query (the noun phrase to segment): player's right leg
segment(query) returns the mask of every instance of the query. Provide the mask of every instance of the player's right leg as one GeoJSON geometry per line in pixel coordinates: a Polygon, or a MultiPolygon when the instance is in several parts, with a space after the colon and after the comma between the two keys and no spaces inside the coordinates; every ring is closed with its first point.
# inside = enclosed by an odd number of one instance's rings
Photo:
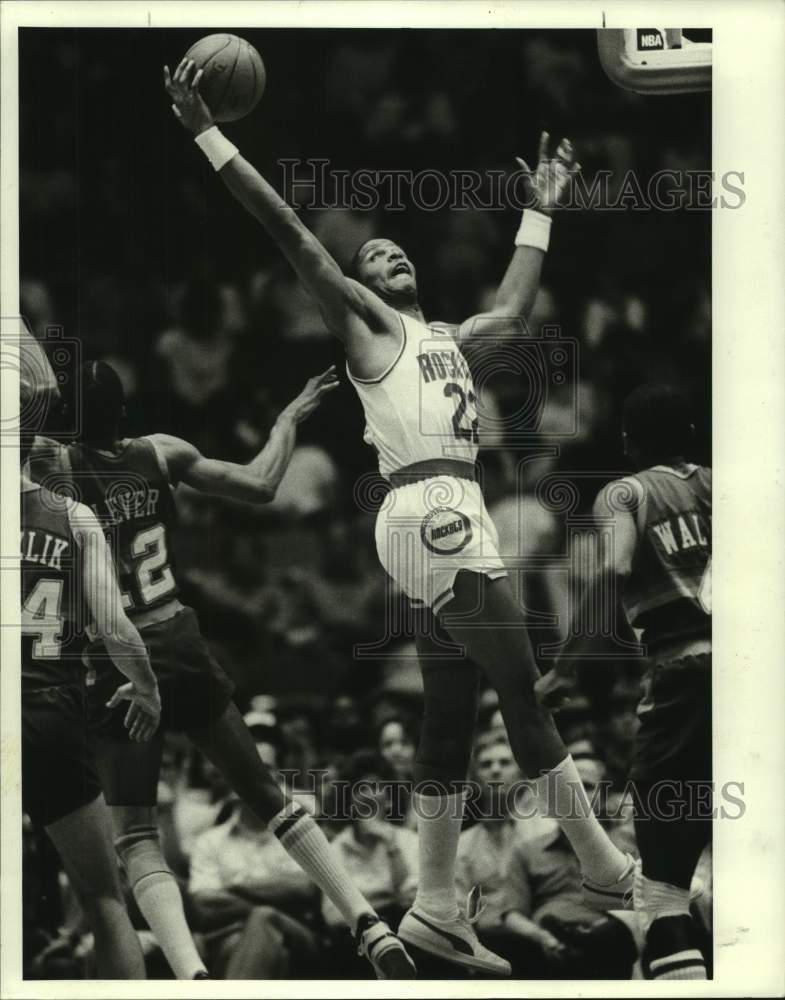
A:
{"type": "Polygon", "coordinates": [[[549,812],[557,818],[579,859],[584,876],[587,900],[600,909],[620,909],[632,887],[633,869],[632,860],[613,845],[592,811],[573,761],[567,752],[549,712],[540,706],[534,693],[534,684],[539,675],[523,614],[506,577],[491,579],[483,574],[462,570],[456,575],[452,588],[453,597],[439,614],[445,629],[454,641],[463,645],[467,655],[483,669],[498,693],[500,707],[516,761],[524,774],[537,782],[549,812]]]}
{"type": "Polygon", "coordinates": [[[139,939],[131,924],[122,896],[115,855],[112,846],[110,820],[105,804],[100,797],[46,826],[46,831],[59,852],[72,887],[84,911],[94,935],[97,977],[107,979],[145,979],[145,966],[139,939]]]}
{"type": "Polygon", "coordinates": [[[188,736],[221,772],[236,794],[266,823],[287,851],[338,909],[355,936],[359,951],[370,960],[379,978],[400,979],[415,978],[414,966],[399,940],[379,918],[369,903],[356,887],[346,869],[313,819],[305,810],[286,795],[260,757],[252,737],[234,703],[230,701],[221,716],[206,727],[188,730],[188,736]]]}
{"type": "Polygon", "coordinates": [[[419,862],[419,878],[415,902],[400,921],[399,933],[404,941],[442,959],[479,971],[499,975],[510,975],[510,964],[482,945],[467,918],[458,908],[455,889],[457,848],[464,812],[463,786],[466,779],[478,706],[479,667],[457,654],[449,655],[451,642],[428,610],[421,610],[417,637],[417,650],[423,679],[424,709],[420,739],[415,760],[415,791],[413,804],[417,818],[419,862]]]}

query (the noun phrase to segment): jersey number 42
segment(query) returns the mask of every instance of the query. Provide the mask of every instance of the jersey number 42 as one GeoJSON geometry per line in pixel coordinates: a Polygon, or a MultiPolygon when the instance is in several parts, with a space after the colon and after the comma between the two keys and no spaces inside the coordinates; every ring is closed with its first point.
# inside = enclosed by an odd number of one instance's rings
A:
{"type": "MultiPolygon", "coordinates": [[[[133,570],[137,591],[144,606],[148,606],[154,602],[174,591],[177,586],[170,566],[166,543],[166,534],[164,525],[159,523],[136,534],[131,545],[131,555],[133,559],[133,570]]],[[[130,592],[123,591],[123,608],[127,610],[135,608],[135,603],[130,592]]]]}

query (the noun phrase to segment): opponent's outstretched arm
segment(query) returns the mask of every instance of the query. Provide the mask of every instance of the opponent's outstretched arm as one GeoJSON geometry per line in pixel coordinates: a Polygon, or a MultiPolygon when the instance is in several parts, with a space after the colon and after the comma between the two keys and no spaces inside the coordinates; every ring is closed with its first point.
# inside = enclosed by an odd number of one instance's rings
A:
{"type": "Polygon", "coordinates": [[[173,101],[173,110],[183,126],[192,132],[231,193],[266,229],[279,246],[306,288],[315,297],[330,332],[342,339],[350,338],[354,326],[361,325],[360,332],[379,324],[379,308],[360,285],[345,276],[335,260],[279,194],[217,129],[212,116],[198,89],[203,70],[196,71],[192,60],[183,60],[172,75],[164,66],[165,87],[173,101]]]}
{"type": "Polygon", "coordinates": [[[543,131],[540,138],[537,169],[533,172],[522,158],[517,158],[526,188],[526,205],[523,220],[516,237],[513,257],[497,290],[493,307],[490,311],[471,317],[460,326],[459,337],[464,338],[486,332],[504,334],[520,320],[526,321],[532,311],[540,283],[541,271],[549,241],[552,214],[559,204],[572,177],[581,170],[580,164],[575,162],[572,144],[568,139],[561,139],[553,159],[548,154],[549,134],[543,131]]]}
{"type": "Polygon", "coordinates": [[[297,426],[314,411],[323,397],[339,385],[334,365],[323,373],[309,380],[301,393],[281,412],[264,447],[252,461],[245,465],[205,457],[195,446],[179,438],[165,434],[156,434],[149,436],[167,467],[167,471],[173,482],[182,482],[204,493],[257,504],[268,502],[273,499],[291,459],[295,444],[297,426]]]}

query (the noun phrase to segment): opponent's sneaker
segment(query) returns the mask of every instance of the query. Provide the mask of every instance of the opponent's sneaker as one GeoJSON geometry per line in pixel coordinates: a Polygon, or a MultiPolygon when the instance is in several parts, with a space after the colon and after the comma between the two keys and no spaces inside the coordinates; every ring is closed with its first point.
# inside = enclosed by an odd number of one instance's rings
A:
{"type": "Polygon", "coordinates": [[[632,908],[633,890],[636,868],[636,861],[627,853],[627,866],[617,881],[608,885],[598,883],[584,876],[582,885],[583,897],[585,902],[594,909],[600,912],[605,912],[632,908]]]}
{"type": "Polygon", "coordinates": [[[378,979],[416,979],[416,968],[400,940],[378,916],[368,913],[359,918],[355,934],[358,954],[368,959],[372,965],[378,979]]]}
{"type": "Polygon", "coordinates": [[[475,887],[469,894],[467,913],[450,920],[441,920],[419,909],[416,904],[410,908],[401,920],[398,933],[403,941],[441,959],[475,970],[508,977],[511,973],[511,966],[507,961],[482,945],[471,925],[479,916],[483,908],[479,888],[475,887]]]}

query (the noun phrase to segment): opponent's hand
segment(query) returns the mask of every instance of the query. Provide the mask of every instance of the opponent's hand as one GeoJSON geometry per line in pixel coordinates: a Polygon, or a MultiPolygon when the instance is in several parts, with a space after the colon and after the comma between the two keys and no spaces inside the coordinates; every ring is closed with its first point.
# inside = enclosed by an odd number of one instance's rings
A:
{"type": "Polygon", "coordinates": [[[194,61],[183,59],[172,76],[168,66],[164,66],[164,81],[167,92],[174,102],[172,108],[175,115],[184,127],[197,135],[212,127],[214,119],[198,88],[203,74],[203,69],[196,70],[194,61]]]}
{"type": "Polygon", "coordinates": [[[336,389],[340,383],[336,371],[336,367],[333,365],[324,372],[319,375],[309,379],[301,393],[287,406],[286,411],[296,422],[300,423],[309,417],[319,405],[324,396],[336,389]]]}
{"type": "Polygon", "coordinates": [[[535,695],[542,706],[551,711],[557,711],[568,703],[576,682],[575,672],[562,666],[558,671],[554,668],[538,679],[534,686],[535,695]]]}
{"type": "Polygon", "coordinates": [[[107,704],[107,708],[114,708],[125,700],[130,702],[124,721],[125,727],[128,731],[131,739],[138,742],[145,742],[151,739],[159,725],[161,712],[161,701],[157,682],[150,688],[141,689],[131,682],[118,687],[107,704]]]}
{"type": "Polygon", "coordinates": [[[537,168],[534,172],[522,158],[517,157],[516,161],[522,170],[527,196],[526,200],[527,206],[549,215],[559,204],[573,176],[581,170],[581,165],[574,160],[574,150],[569,139],[564,138],[560,141],[554,157],[548,157],[549,133],[543,132],[540,138],[537,168]]]}

